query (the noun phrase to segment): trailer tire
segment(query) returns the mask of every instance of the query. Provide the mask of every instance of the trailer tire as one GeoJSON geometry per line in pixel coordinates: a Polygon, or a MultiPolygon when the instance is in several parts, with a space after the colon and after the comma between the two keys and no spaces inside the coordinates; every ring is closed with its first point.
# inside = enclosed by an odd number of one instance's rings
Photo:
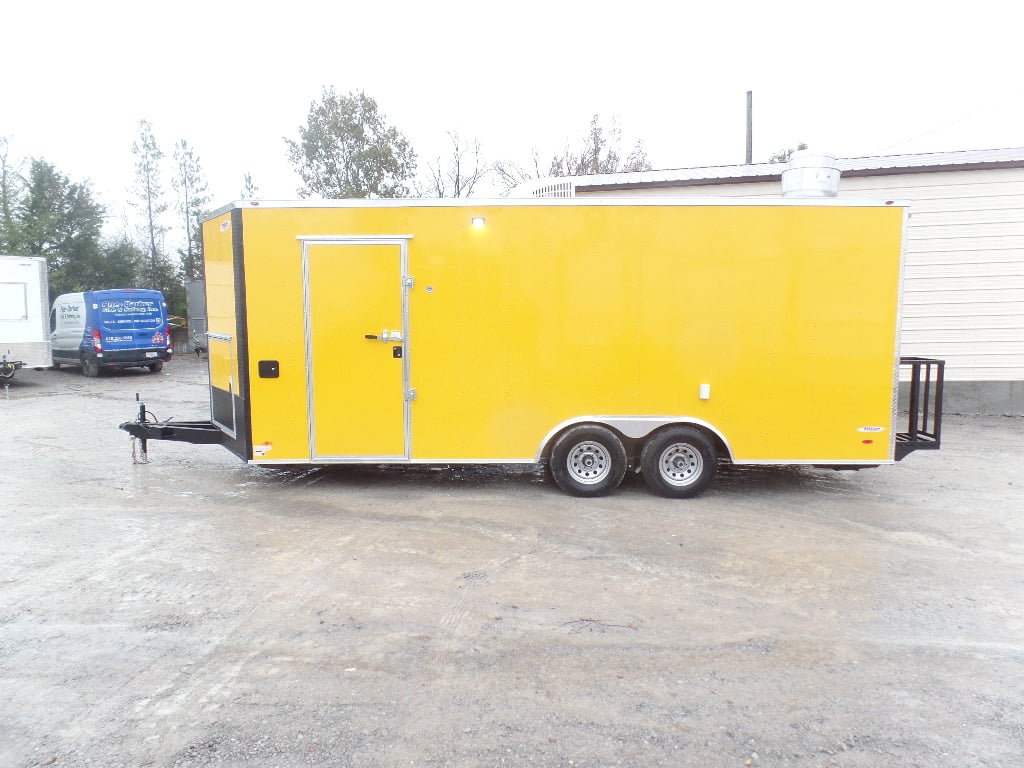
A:
{"type": "Polygon", "coordinates": [[[703,493],[713,481],[717,466],[717,457],[712,443],[702,431],[693,427],[677,426],[658,431],[646,441],[641,454],[641,469],[646,483],[655,494],[670,498],[689,498],[703,493]]]}
{"type": "Polygon", "coordinates": [[[159,360],[158,362],[152,363],[147,366],[148,370],[152,373],[157,373],[163,370],[163,362],[159,360]]]}
{"type": "Polygon", "coordinates": [[[596,425],[580,425],[569,429],[557,438],[552,448],[549,464],[549,470],[558,487],[568,494],[579,497],[597,497],[609,494],[619,486],[626,471],[627,457],[622,441],[608,428],[596,425]]]}
{"type": "Polygon", "coordinates": [[[87,355],[83,354],[81,360],[81,365],[84,376],[92,378],[97,377],[100,372],[100,367],[98,362],[93,358],[87,355]]]}

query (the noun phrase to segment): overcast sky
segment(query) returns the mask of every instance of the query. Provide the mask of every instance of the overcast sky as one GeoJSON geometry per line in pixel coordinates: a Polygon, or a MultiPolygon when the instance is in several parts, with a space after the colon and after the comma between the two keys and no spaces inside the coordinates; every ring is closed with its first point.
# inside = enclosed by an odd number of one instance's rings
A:
{"type": "Polygon", "coordinates": [[[9,0],[1,16],[0,131],[17,157],[43,157],[75,180],[90,179],[99,199],[115,217],[123,210],[133,176],[132,146],[140,118],[148,119],[167,157],[182,137],[198,152],[217,206],[238,198],[247,170],[266,199],[293,199],[299,182],[288,162],[283,136],[294,137],[323,86],[366,91],[418,152],[421,168],[446,148],[448,130],[480,141],[486,158],[527,162],[535,146],[545,164],[553,152],[579,144],[593,114],[621,120],[624,155],[641,138],[655,169],[740,163],[744,161],[746,90],[754,93],[754,161],[800,142],[842,156],[1024,146],[1024,102],[1021,98],[1021,6],[985,0],[954,4],[900,0],[848,2],[688,2],[684,0],[463,2],[454,1],[220,3],[215,0],[159,2],[9,0]]]}

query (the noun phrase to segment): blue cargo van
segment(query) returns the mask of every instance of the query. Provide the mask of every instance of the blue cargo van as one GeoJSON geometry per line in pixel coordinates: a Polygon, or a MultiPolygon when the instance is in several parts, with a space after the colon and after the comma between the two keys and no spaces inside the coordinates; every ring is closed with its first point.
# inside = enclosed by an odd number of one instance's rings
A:
{"type": "Polygon", "coordinates": [[[172,344],[165,300],[161,291],[141,289],[112,289],[66,294],[60,296],[54,301],[50,319],[52,364],[56,370],[63,364],[80,366],[85,376],[96,377],[102,368],[146,367],[152,372],[159,372],[172,353],[172,344]]]}

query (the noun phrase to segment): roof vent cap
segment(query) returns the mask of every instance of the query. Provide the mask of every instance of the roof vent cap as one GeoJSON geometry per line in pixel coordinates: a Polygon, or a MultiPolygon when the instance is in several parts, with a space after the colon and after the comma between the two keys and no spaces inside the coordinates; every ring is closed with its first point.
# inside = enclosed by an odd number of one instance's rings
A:
{"type": "Polygon", "coordinates": [[[788,162],[788,167],[782,174],[782,194],[784,198],[830,198],[837,197],[840,177],[835,156],[807,150],[800,150],[793,153],[788,162]]]}

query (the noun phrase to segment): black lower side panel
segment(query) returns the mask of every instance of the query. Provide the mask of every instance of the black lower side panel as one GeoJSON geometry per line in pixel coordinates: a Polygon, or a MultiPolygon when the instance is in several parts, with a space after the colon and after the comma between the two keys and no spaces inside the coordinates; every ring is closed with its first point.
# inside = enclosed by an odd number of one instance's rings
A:
{"type": "Polygon", "coordinates": [[[211,399],[212,419],[226,429],[232,432],[236,432],[235,417],[235,399],[230,392],[219,389],[215,387],[211,387],[211,399]]]}

